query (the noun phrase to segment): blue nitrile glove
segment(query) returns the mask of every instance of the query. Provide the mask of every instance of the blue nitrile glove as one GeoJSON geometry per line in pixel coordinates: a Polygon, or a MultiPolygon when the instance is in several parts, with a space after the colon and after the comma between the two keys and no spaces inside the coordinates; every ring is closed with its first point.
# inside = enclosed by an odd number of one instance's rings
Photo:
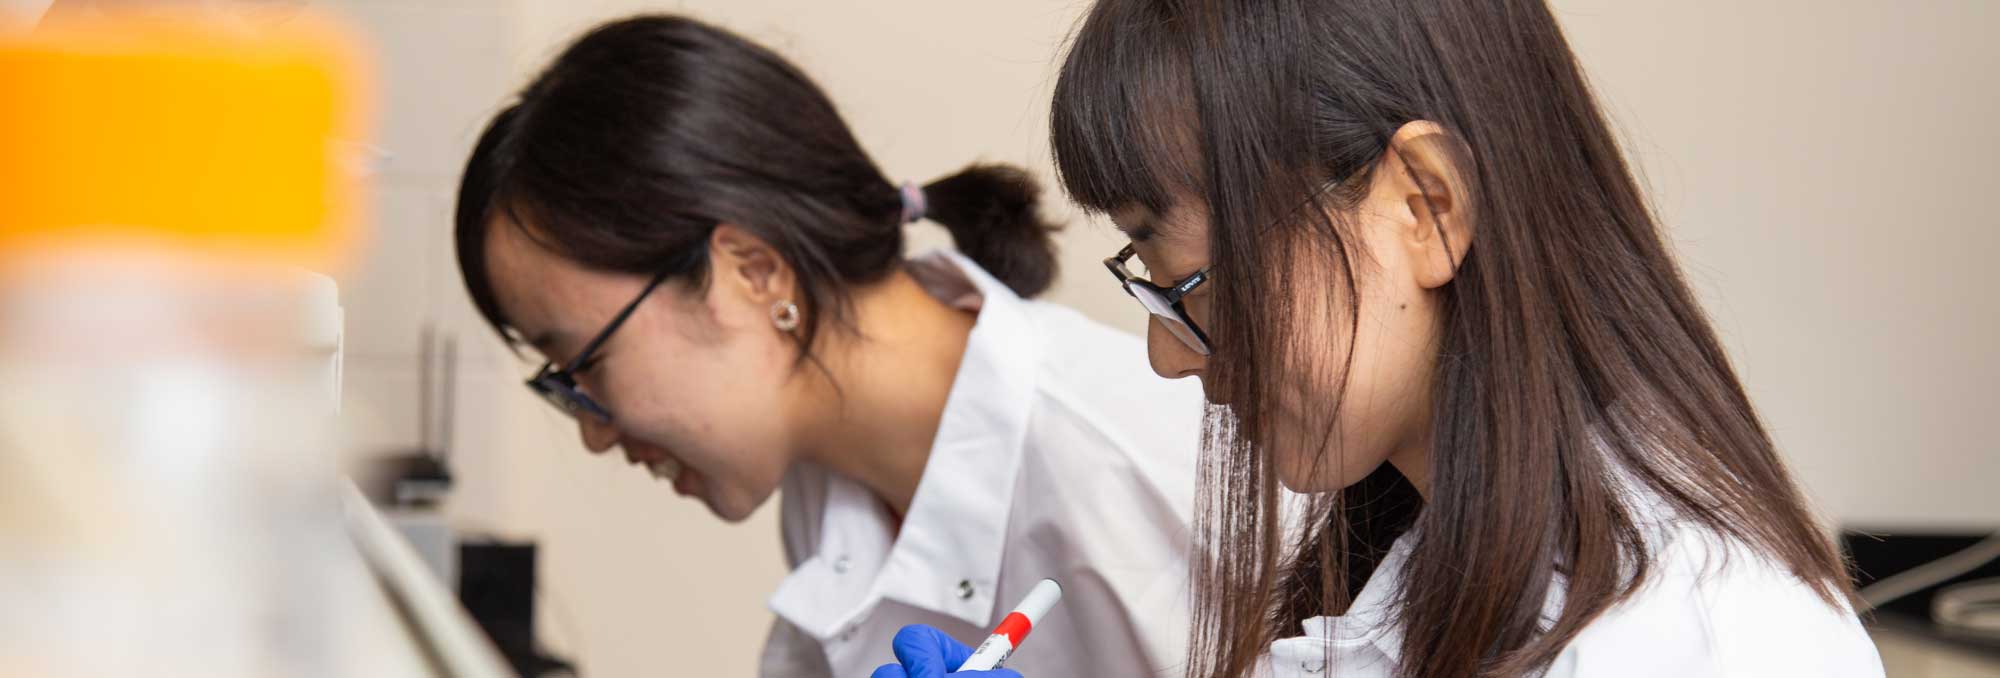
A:
{"type": "Polygon", "coordinates": [[[939,630],[926,625],[909,625],[899,630],[892,642],[892,649],[900,664],[885,664],[871,673],[871,678],[942,678],[948,674],[964,678],[1021,678],[1021,674],[1013,670],[1001,669],[982,671],[952,672],[969,658],[973,649],[939,630]]]}

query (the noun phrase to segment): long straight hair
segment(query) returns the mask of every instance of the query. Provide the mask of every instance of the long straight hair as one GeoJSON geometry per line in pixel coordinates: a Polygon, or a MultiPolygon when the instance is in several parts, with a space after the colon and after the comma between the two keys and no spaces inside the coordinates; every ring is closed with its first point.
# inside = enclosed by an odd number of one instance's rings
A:
{"type": "MultiPolygon", "coordinates": [[[[1086,208],[1107,212],[1138,205],[1163,215],[1180,200],[1206,201],[1214,292],[1208,384],[1212,405],[1205,425],[1189,676],[1243,676],[1276,637],[1294,635],[1305,616],[1341,613],[1395,535],[1416,525],[1394,610],[1404,633],[1399,676],[1516,676],[1543,669],[1585,625],[1638,588],[1653,566],[1645,524],[1628,499],[1633,490],[1656,495],[1673,516],[1738,543],[1789,570],[1836,607],[1850,597],[1843,561],[1807,508],[1681,274],[1554,18],[1541,0],[1099,0],[1076,32],[1058,81],[1052,114],[1053,146],[1064,186],[1086,208]],[[1368,274],[1351,215],[1402,124],[1434,121],[1453,139],[1475,241],[1442,294],[1442,337],[1431,386],[1432,486],[1423,504],[1385,467],[1353,487],[1312,497],[1306,530],[1288,532],[1268,451],[1279,388],[1306,369],[1343,384],[1351,352],[1325,364],[1326,345],[1305,345],[1316,324],[1355,336],[1356,278],[1368,274]],[[1545,620],[1544,605],[1559,580],[1565,594],[1559,615],[1545,620]]],[[[1332,442],[1340,402],[1331,402],[1311,422],[1332,442]]],[[[1341,452],[1324,441],[1318,463],[1341,452]]]]}

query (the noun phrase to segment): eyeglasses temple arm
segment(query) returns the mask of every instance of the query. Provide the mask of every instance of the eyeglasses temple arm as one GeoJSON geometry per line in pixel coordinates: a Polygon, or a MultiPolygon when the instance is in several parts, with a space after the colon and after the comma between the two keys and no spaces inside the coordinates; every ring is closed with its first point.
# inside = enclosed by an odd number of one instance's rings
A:
{"type": "Polygon", "coordinates": [[[668,273],[664,271],[655,275],[637,297],[620,311],[604,329],[595,337],[567,364],[563,367],[562,372],[566,374],[573,372],[585,361],[632,315],[651,292],[666,280],[668,273]]]}

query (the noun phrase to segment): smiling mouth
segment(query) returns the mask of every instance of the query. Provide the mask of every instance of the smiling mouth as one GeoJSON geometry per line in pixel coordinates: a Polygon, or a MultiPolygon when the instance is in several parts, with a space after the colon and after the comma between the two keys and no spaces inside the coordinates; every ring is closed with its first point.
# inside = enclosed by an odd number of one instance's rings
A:
{"type": "Polygon", "coordinates": [[[670,482],[677,480],[683,469],[682,465],[678,461],[671,458],[662,458],[662,459],[648,463],[648,467],[654,478],[661,481],[670,482]]]}

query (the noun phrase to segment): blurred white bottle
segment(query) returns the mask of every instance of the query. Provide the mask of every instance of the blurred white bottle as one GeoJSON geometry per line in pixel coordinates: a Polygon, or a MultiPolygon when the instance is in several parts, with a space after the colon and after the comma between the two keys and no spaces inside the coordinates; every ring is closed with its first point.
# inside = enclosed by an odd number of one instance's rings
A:
{"type": "Polygon", "coordinates": [[[337,335],[326,336],[339,307],[324,305],[321,282],[289,276],[220,275],[185,263],[140,254],[75,253],[9,275],[0,295],[0,555],[0,645],[70,664],[52,676],[190,675],[221,676],[338,675],[341,611],[355,591],[339,592],[337,563],[347,546],[340,521],[333,442],[337,335]]]}
{"type": "Polygon", "coordinates": [[[341,522],[335,417],[338,400],[340,311],[331,282],[294,266],[334,260],[349,205],[327,139],[344,136],[345,64],[324,36],[264,38],[148,14],[142,22],[112,17],[0,40],[0,149],[0,303],[0,676],[348,677],[354,606],[373,586],[357,568],[341,522]]]}

